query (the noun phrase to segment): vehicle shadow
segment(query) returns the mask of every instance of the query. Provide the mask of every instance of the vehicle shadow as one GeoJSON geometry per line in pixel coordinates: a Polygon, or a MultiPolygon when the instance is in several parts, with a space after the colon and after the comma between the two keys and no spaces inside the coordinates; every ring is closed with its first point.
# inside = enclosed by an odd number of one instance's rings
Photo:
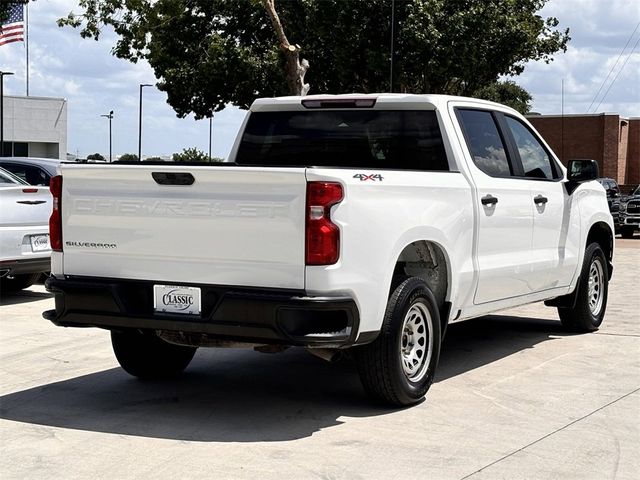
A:
{"type": "MultiPolygon", "coordinates": [[[[283,441],[307,437],[320,430],[342,423],[341,417],[370,417],[392,413],[392,409],[375,406],[368,401],[361,386],[353,362],[347,361],[331,364],[312,356],[300,349],[290,349],[282,354],[268,355],[246,350],[201,349],[184,376],[178,380],[160,383],[136,381],[118,368],[98,372],[5,395],[0,398],[0,418],[34,424],[126,435],[192,441],[213,442],[283,441]]],[[[440,382],[508,356],[563,334],[556,322],[527,318],[492,316],[466,323],[452,325],[447,333],[437,379],[440,382]]]]}
{"type": "Polygon", "coordinates": [[[5,305],[15,305],[37,301],[52,298],[53,294],[45,292],[37,292],[26,290],[22,290],[17,292],[4,292],[0,291],[0,306],[5,305]]]}

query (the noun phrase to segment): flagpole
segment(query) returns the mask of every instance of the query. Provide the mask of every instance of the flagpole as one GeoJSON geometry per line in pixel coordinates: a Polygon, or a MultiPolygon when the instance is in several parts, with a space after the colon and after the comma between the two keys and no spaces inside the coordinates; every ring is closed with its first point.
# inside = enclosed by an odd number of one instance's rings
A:
{"type": "Polygon", "coordinates": [[[26,19],[25,23],[26,33],[26,40],[25,44],[26,52],[26,96],[29,97],[29,78],[30,74],[29,61],[29,12],[28,3],[26,3],[26,19]]]}

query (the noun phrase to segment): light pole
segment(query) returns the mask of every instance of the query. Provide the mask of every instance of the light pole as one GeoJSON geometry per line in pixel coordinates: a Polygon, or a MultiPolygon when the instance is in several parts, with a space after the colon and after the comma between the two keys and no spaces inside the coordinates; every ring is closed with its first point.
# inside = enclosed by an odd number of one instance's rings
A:
{"type": "Polygon", "coordinates": [[[104,117],[109,119],[109,161],[111,164],[112,160],[112,128],[113,110],[111,110],[108,115],[106,114],[101,115],[101,117],[104,117]]]}
{"type": "Polygon", "coordinates": [[[138,157],[138,161],[142,162],[141,154],[141,150],[142,128],[142,93],[143,87],[154,86],[151,84],[140,84],[139,87],[139,134],[138,157]]]}
{"type": "Polygon", "coordinates": [[[390,50],[390,71],[389,88],[389,92],[393,94],[393,75],[394,53],[394,40],[395,18],[395,0],[392,0],[391,9],[391,27],[390,50]]]}
{"type": "Polygon", "coordinates": [[[212,156],[212,116],[210,116],[209,119],[209,162],[211,162],[212,156]]]}
{"type": "Polygon", "coordinates": [[[4,100],[3,79],[5,75],[13,75],[13,72],[8,72],[0,71],[0,156],[4,156],[4,100]]]}

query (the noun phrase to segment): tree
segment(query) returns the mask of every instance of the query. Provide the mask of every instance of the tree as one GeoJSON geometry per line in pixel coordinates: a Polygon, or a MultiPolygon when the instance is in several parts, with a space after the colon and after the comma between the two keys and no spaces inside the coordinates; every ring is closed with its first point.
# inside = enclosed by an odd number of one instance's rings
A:
{"type": "Polygon", "coordinates": [[[224,160],[217,157],[213,157],[210,159],[208,155],[202,151],[195,148],[186,148],[180,153],[174,153],[171,159],[175,162],[219,162],[224,160]]]}
{"type": "Polygon", "coordinates": [[[95,153],[87,156],[87,160],[95,160],[104,161],[106,160],[104,156],[103,156],[99,153],[95,153]]]}
{"type": "MultiPolygon", "coordinates": [[[[133,62],[146,58],[159,81],[157,87],[167,93],[169,103],[181,118],[192,112],[198,118],[205,118],[231,104],[247,108],[256,97],[312,92],[317,93],[372,92],[389,91],[389,60],[391,0],[301,0],[295,1],[249,0],[78,0],[82,12],[59,20],[59,24],[80,27],[81,37],[99,39],[102,26],[111,26],[119,37],[112,53],[133,62]]],[[[500,77],[521,74],[528,60],[551,61],[554,53],[565,50],[569,40],[568,29],[560,31],[557,18],[542,18],[537,13],[549,0],[396,0],[393,91],[469,95],[497,82],[500,77]]]]}
{"type": "Polygon", "coordinates": [[[519,86],[514,81],[505,81],[503,82],[496,82],[481,88],[473,92],[472,96],[483,99],[501,103],[513,108],[523,114],[530,113],[532,97],[525,89],[519,86]]]}
{"type": "Polygon", "coordinates": [[[135,154],[125,153],[120,156],[117,161],[120,162],[138,162],[138,156],[135,154]]]}

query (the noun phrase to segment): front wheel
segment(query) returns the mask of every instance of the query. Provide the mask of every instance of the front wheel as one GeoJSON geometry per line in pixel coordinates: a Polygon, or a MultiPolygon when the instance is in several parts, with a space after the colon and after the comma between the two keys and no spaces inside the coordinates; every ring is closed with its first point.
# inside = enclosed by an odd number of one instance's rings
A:
{"type": "Polygon", "coordinates": [[[161,379],[175,377],[182,373],[192,360],[197,348],[172,344],[160,339],[154,332],[142,332],[135,330],[129,331],[111,331],[112,344],[115,355],[122,368],[131,375],[143,379],[161,379]]]}
{"type": "Polygon", "coordinates": [[[632,227],[626,226],[622,226],[620,231],[621,233],[622,238],[632,238],[634,233],[635,227],[631,226],[632,227]]]}
{"type": "Polygon", "coordinates": [[[588,332],[597,330],[603,321],[607,303],[609,278],[606,260],[600,245],[592,242],[585,251],[584,261],[579,281],[574,308],[557,308],[563,326],[573,331],[588,332]]]}
{"type": "Polygon", "coordinates": [[[389,300],[380,334],[373,343],[356,348],[354,352],[361,380],[366,391],[372,398],[388,405],[397,406],[409,405],[417,402],[425,395],[433,381],[439,357],[441,336],[440,317],[435,298],[426,283],[421,278],[411,277],[402,282],[396,287],[389,300]]]}

